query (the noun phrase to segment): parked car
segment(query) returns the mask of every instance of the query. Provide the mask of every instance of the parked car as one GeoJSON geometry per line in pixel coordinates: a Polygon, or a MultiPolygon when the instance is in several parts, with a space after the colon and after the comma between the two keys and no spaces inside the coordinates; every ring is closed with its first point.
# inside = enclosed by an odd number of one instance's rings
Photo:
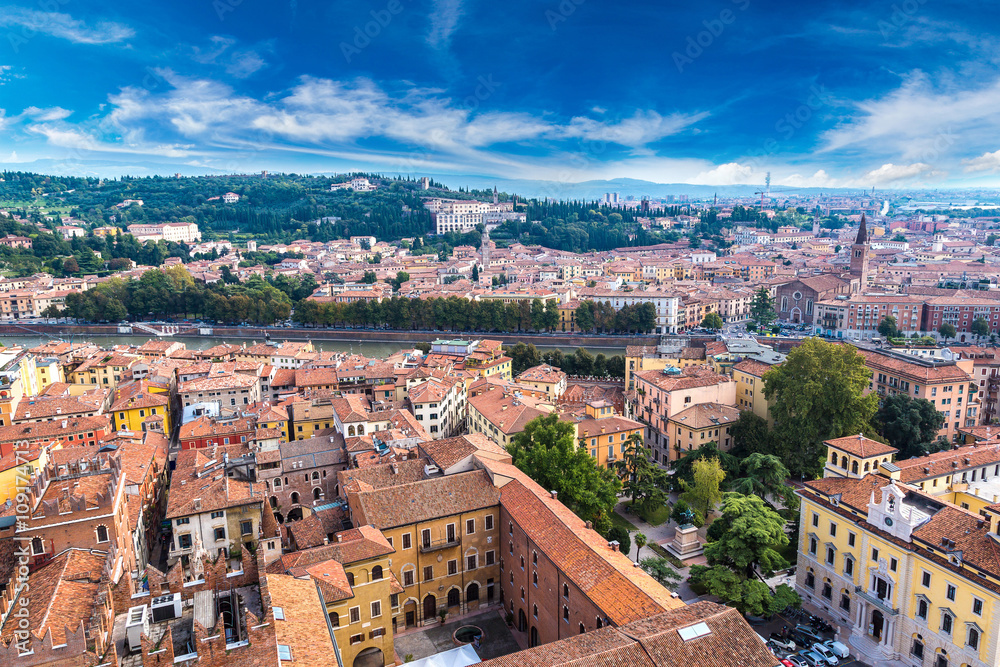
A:
{"type": "Polygon", "coordinates": [[[823,657],[814,651],[810,650],[803,650],[796,655],[800,656],[810,667],[824,667],[827,663],[823,657]]]}
{"type": "Polygon", "coordinates": [[[814,643],[821,643],[825,640],[819,633],[810,626],[798,624],[792,632],[794,638],[799,645],[808,646],[814,643]]]}
{"type": "Polygon", "coordinates": [[[782,666],[785,667],[796,667],[794,663],[790,660],[786,658],[780,658],[779,660],[782,666]]]}
{"type": "Polygon", "coordinates": [[[811,648],[811,650],[818,654],[830,665],[835,666],[839,664],[839,659],[824,643],[814,643],[811,648]]]}
{"type": "Polygon", "coordinates": [[[787,657],[787,660],[792,663],[796,667],[813,667],[807,663],[801,656],[797,655],[791,655],[787,657]]]}
{"type": "Polygon", "coordinates": [[[771,641],[781,648],[786,650],[793,651],[796,649],[796,644],[792,639],[783,637],[777,633],[771,633],[770,640],[771,641]]]}
{"type": "Polygon", "coordinates": [[[831,652],[839,658],[848,658],[850,654],[848,647],[843,643],[833,640],[828,640],[822,643],[829,648],[831,652]]]}

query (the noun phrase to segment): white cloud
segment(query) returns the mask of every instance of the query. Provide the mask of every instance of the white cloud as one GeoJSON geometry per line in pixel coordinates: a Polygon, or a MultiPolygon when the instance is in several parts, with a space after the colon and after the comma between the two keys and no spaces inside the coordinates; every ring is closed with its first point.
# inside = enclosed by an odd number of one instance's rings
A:
{"type": "Polygon", "coordinates": [[[40,33],[82,44],[108,44],[122,42],[134,36],[136,31],[126,25],[112,21],[99,21],[90,26],[82,21],[73,18],[69,14],[8,6],[0,9],[0,26],[21,29],[21,37],[28,38],[34,33],[40,33]]]}
{"type": "Polygon", "coordinates": [[[688,182],[693,184],[718,185],[748,184],[752,183],[763,182],[763,175],[754,172],[753,167],[735,162],[730,162],[718,166],[710,170],[701,172],[688,182]]]}
{"type": "Polygon", "coordinates": [[[22,112],[21,117],[30,119],[36,121],[43,122],[59,120],[63,120],[70,116],[73,112],[69,110],[59,107],[41,108],[29,106],[22,112]]]}
{"type": "Polygon", "coordinates": [[[237,40],[231,37],[219,36],[213,36],[210,41],[210,46],[205,49],[198,47],[193,47],[192,59],[201,64],[221,65],[226,73],[235,78],[242,79],[246,78],[266,67],[267,63],[257,48],[236,48],[237,40]]]}
{"type": "Polygon", "coordinates": [[[1000,170],[1000,150],[997,151],[984,153],[980,156],[963,160],[965,166],[964,171],[968,173],[975,172],[986,172],[984,171],[995,172],[1000,170]]]}
{"type": "Polygon", "coordinates": [[[860,184],[868,186],[882,186],[895,184],[900,181],[916,179],[922,177],[937,177],[943,174],[934,170],[933,166],[923,163],[916,163],[905,165],[897,165],[887,162],[878,168],[868,172],[859,180],[860,184]]]}
{"type": "Polygon", "coordinates": [[[680,132],[708,116],[707,112],[691,114],[674,114],[663,116],[654,111],[637,111],[631,118],[627,118],[615,123],[604,122],[584,117],[573,117],[564,132],[566,136],[594,141],[611,142],[630,147],[639,147],[680,132]]]}
{"type": "Polygon", "coordinates": [[[463,0],[433,0],[431,13],[429,14],[430,28],[426,40],[431,47],[437,49],[447,49],[450,45],[451,37],[458,25],[464,11],[462,6],[463,0]]]}
{"type": "Polygon", "coordinates": [[[811,176],[803,176],[797,173],[788,176],[775,179],[776,184],[799,188],[820,187],[837,187],[837,180],[833,178],[823,169],[819,169],[811,176]]]}

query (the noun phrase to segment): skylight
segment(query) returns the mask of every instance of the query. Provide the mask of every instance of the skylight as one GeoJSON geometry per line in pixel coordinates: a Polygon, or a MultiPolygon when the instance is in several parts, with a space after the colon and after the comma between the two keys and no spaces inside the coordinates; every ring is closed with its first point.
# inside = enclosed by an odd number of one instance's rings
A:
{"type": "Polygon", "coordinates": [[[685,627],[678,630],[679,635],[685,642],[710,634],[711,630],[706,623],[701,622],[694,625],[685,627]]]}

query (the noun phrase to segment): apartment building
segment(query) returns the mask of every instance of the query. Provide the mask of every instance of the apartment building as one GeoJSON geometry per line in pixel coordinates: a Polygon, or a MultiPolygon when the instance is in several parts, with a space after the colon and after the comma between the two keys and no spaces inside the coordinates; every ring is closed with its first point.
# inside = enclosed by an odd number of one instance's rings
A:
{"type": "Polygon", "coordinates": [[[546,399],[527,394],[514,387],[490,384],[485,390],[468,398],[468,432],[482,434],[506,447],[517,433],[523,431],[528,422],[538,417],[555,412],[555,405],[546,399]]]}
{"type": "Polygon", "coordinates": [[[773,427],[774,421],[771,416],[770,411],[775,399],[768,400],[764,393],[764,374],[775,365],[751,359],[747,359],[734,364],[731,369],[731,374],[736,386],[736,407],[740,410],[748,410],[759,417],[768,420],[769,425],[773,427]]]}
{"type": "Polygon", "coordinates": [[[348,468],[348,460],[343,437],[338,435],[319,435],[314,437],[279,444],[277,448],[257,451],[255,455],[258,479],[264,488],[271,510],[279,514],[279,521],[301,519],[304,513],[302,508],[316,508],[340,496],[337,473],[348,468]]]}
{"type": "Polygon", "coordinates": [[[678,452],[673,445],[671,419],[678,413],[696,405],[710,403],[726,406],[736,406],[736,383],[728,376],[719,374],[704,366],[692,366],[682,369],[668,367],[661,371],[653,370],[634,372],[635,392],[630,392],[626,401],[626,415],[646,424],[645,442],[652,450],[654,460],[665,465],[678,457],[678,452]]]}
{"type": "Polygon", "coordinates": [[[159,223],[151,224],[144,223],[128,225],[128,233],[141,242],[150,241],[165,241],[177,243],[198,243],[201,239],[201,233],[196,223],[159,223]]]}
{"type": "Polygon", "coordinates": [[[931,402],[945,417],[945,423],[938,435],[950,441],[957,440],[960,428],[974,426],[979,422],[979,408],[978,387],[971,376],[973,360],[941,361],[888,351],[859,349],[858,353],[865,357],[866,366],[872,371],[872,379],[867,390],[876,392],[881,396],[905,393],[914,398],[923,398],[931,402]]]}
{"type": "Polygon", "coordinates": [[[642,438],[644,429],[643,424],[615,413],[613,406],[602,400],[586,402],[583,411],[561,412],[560,419],[574,424],[576,441],[580,447],[585,449],[600,467],[612,468],[620,461],[629,445],[629,441],[634,435],[642,438]]]}
{"type": "Polygon", "coordinates": [[[408,389],[408,400],[415,418],[433,439],[446,438],[451,437],[465,426],[467,396],[465,383],[462,378],[428,378],[408,389]]]}
{"type": "Polygon", "coordinates": [[[850,340],[871,340],[875,337],[879,337],[878,326],[888,316],[895,318],[896,325],[902,334],[908,336],[922,331],[924,306],[922,297],[903,295],[868,295],[854,294],[846,298],[842,296],[816,303],[815,332],[822,335],[850,340]]]}
{"type": "Polygon", "coordinates": [[[558,368],[544,363],[524,371],[516,377],[516,382],[542,392],[552,401],[558,401],[566,390],[568,375],[558,368]]]}
{"type": "Polygon", "coordinates": [[[731,406],[714,403],[700,403],[680,411],[668,419],[669,432],[675,455],[679,456],[686,452],[694,450],[710,442],[715,442],[721,451],[729,451],[734,445],[731,429],[733,424],[739,419],[740,410],[731,406]]]}
{"type": "MultiPolygon", "coordinates": [[[[839,459],[837,474],[807,483],[801,491],[801,535],[795,587],[806,601],[826,607],[851,631],[850,642],[860,653],[859,658],[867,661],[892,660],[911,666],[991,665],[997,661],[1000,570],[993,555],[1000,525],[1000,512],[994,504],[995,494],[984,490],[979,493],[990,497],[974,506],[968,505],[970,473],[983,473],[980,482],[995,490],[1000,460],[993,447],[963,447],[952,451],[893,463],[891,450],[859,449],[856,443],[828,442],[828,460],[839,459]],[[855,463],[867,465],[873,472],[854,472],[855,463]]],[[[827,475],[834,474],[828,462],[827,475]]]]}

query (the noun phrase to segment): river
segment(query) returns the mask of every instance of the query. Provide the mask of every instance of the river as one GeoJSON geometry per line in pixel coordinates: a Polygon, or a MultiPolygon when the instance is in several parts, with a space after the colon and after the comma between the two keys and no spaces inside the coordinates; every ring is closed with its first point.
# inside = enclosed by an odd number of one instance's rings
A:
{"type": "MultiPolygon", "coordinates": [[[[384,358],[400,350],[401,346],[397,343],[330,340],[317,340],[312,342],[316,349],[327,351],[357,352],[369,357],[384,358]]],[[[150,337],[146,336],[124,335],[105,336],[101,335],[82,335],[73,337],[73,342],[88,341],[103,347],[110,347],[114,345],[133,345],[138,346],[144,344],[150,337]]],[[[37,346],[49,340],[55,339],[68,341],[70,337],[44,336],[0,336],[0,343],[7,346],[20,345],[28,348],[37,346]]],[[[205,349],[224,342],[225,338],[181,337],[176,340],[185,344],[188,349],[205,349]]],[[[618,354],[624,354],[624,348],[591,350],[593,354],[602,353],[609,357],[618,354]]],[[[559,349],[565,353],[573,353],[576,348],[549,346],[538,346],[540,350],[559,349]]],[[[254,341],[233,340],[229,341],[238,344],[245,342],[249,345],[254,341]]]]}

